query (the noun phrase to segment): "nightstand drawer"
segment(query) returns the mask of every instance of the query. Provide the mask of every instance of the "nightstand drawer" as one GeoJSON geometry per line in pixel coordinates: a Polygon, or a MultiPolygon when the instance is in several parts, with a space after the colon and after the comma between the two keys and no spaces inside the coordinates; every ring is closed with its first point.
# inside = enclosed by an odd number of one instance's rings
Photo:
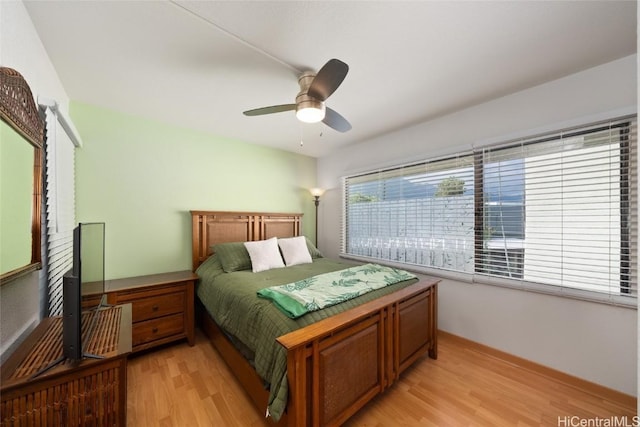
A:
{"type": "Polygon", "coordinates": [[[182,313],[185,309],[185,292],[177,292],[156,296],[152,298],[146,298],[136,299],[135,294],[131,294],[131,298],[127,298],[128,302],[132,302],[132,320],[134,323],[177,313],[182,313]]]}
{"type": "Polygon", "coordinates": [[[132,334],[132,343],[133,347],[166,337],[179,334],[184,334],[184,318],[183,313],[137,323],[133,325],[132,334]]]}

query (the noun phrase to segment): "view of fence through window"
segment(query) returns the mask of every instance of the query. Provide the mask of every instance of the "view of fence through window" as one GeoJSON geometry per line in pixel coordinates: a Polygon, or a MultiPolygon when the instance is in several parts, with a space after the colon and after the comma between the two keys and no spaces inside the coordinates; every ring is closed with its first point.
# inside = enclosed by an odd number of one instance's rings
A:
{"type": "Polygon", "coordinates": [[[630,133],[628,123],[598,127],[482,150],[448,159],[406,166],[345,178],[345,234],[343,238],[345,253],[422,266],[515,279],[555,286],[610,293],[630,293],[631,276],[630,259],[632,221],[636,220],[631,201],[630,133]]]}
{"type": "Polygon", "coordinates": [[[444,268],[461,271],[473,272],[474,240],[474,203],[473,160],[471,155],[452,162],[447,161],[440,165],[426,164],[355,179],[348,185],[348,253],[420,265],[444,268]]]}

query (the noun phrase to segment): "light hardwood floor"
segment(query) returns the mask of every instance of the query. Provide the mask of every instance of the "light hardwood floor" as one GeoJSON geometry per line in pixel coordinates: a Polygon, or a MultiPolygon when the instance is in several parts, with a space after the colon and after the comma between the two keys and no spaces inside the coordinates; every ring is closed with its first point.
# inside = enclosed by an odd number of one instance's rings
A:
{"type": "MultiPolygon", "coordinates": [[[[588,387],[580,388],[546,375],[534,372],[508,359],[502,359],[492,352],[445,334],[440,334],[438,361],[423,357],[402,376],[398,383],[368,404],[345,425],[351,427],[428,426],[532,426],[621,425],[612,422],[632,423],[636,412],[635,400],[607,393],[603,396],[588,387]]],[[[201,332],[197,330],[195,347],[191,347],[185,342],[133,357],[129,360],[127,419],[129,427],[160,426],[270,426],[253,407],[225,364],[201,332]]]]}

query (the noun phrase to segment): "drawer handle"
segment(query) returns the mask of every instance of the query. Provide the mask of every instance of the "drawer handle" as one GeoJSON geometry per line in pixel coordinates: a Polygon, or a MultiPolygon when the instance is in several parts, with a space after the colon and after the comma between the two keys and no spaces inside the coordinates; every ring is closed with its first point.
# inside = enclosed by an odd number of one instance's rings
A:
{"type": "Polygon", "coordinates": [[[158,328],[156,327],[155,326],[152,330],[152,331],[154,334],[158,332],[158,328]]]}
{"type": "Polygon", "coordinates": [[[152,308],[152,311],[158,311],[159,307],[158,305],[154,305],[152,308]]]}

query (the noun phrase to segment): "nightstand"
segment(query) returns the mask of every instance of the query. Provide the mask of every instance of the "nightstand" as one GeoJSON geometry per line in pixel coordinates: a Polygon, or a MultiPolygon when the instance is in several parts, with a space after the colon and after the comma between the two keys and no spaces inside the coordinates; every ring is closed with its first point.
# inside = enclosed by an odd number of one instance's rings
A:
{"type": "Polygon", "coordinates": [[[105,291],[108,304],[120,304],[131,303],[132,309],[132,351],[136,352],[174,341],[186,338],[192,347],[194,343],[194,286],[199,277],[191,271],[174,272],[111,280],[105,282],[105,291]]]}

